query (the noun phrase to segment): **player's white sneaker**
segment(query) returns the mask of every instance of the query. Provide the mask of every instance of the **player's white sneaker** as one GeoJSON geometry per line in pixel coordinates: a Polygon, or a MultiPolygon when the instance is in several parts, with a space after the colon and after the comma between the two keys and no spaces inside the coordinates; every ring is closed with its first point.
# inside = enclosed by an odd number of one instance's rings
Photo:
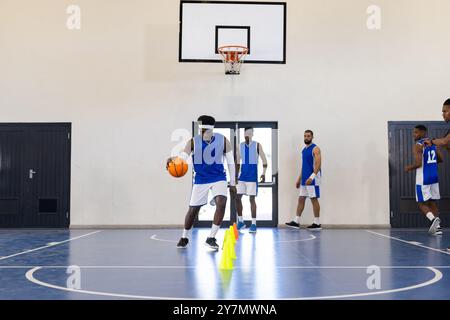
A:
{"type": "Polygon", "coordinates": [[[436,234],[437,231],[440,225],[441,220],[439,219],[441,218],[437,217],[433,219],[430,227],[428,232],[433,235],[436,234]]]}

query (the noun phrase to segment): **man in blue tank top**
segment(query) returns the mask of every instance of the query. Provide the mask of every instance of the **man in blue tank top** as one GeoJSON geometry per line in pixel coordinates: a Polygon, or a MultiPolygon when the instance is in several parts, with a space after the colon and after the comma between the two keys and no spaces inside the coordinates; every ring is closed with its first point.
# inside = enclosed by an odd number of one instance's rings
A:
{"type": "MultiPolygon", "coordinates": [[[[436,139],[426,139],[423,144],[427,147],[433,145],[440,146],[444,148],[449,152],[450,152],[450,126],[449,129],[444,137],[436,139]]],[[[442,109],[442,114],[444,121],[448,124],[450,124],[450,99],[447,99],[444,103],[442,109]]]]}
{"type": "Polygon", "coordinates": [[[245,141],[241,143],[237,153],[237,173],[240,174],[238,179],[237,190],[236,206],[238,218],[238,223],[237,228],[241,229],[246,227],[243,217],[242,195],[249,195],[251,210],[252,222],[249,229],[249,233],[256,233],[257,229],[256,222],[256,216],[257,208],[255,199],[258,191],[258,161],[260,156],[263,163],[263,172],[260,178],[261,183],[265,181],[265,176],[268,164],[266,156],[260,143],[252,140],[254,128],[248,126],[244,131],[245,141]]]}
{"type": "Polygon", "coordinates": [[[293,221],[286,223],[287,226],[292,228],[299,229],[300,227],[300,218],[304,209],[306,198],[310,198],[313,207],[314,219],[313,224],[306,228],[314,231],[322,229],[319,219],[320,215],[320,206],[319,202],[320,194],[321,170],[321,151],[318,146],[313,143],[313,132],[310,130],[306,130],[304,134],[304,141],[305,145],[302,150],[302,166],[300,175],[296,183],[296,188],[300,189],[300,193],[299,195],[296,215],[293,221]]]}
{"type": "Polygon", "coordinates": [[[422,125],[417,125],[413,131],[413,136],[415,141],[415,145],[413,150],[414,164],[405,167],[405,172],[416,171],[416,200],[421,211],[430,220],[431,224],[428,232],[433,235],[442,235],[440,224],[439,212],[436,203],[440,198],[438,172],[438,163],[442,162],[442,156],[439,149],[435,145],[425,146],[424,143],[427,133],[427,128],[422,125]]]}
{"type": "MultiPolygon", "coordinates": [[[[208,194],[211,190],[216,207],[213,223],[209,237],[207,237],[205,245],[214,250],[218,250],[219,248],[215,237],[220,227],[224,217],[227,199],[227,188],[228,188],[224,166],[224,160],[226,160],[230,177],[230,191],[236,193],[235,167],[235,163],[230,142],[223,135],[213,132],[215,121],[213,117],[204,115],[198,118],[199,126],[201,133],[188,141],[184,149],[178,156],[186,161],[192,152],[193,168],[195,173],[189,208],[185,218],[184,230],[180,239],[177,245],[178,248],[186,248],[189,241],[188,237],[195,220],[202,206],[207,204],[208,194]]],[[[172,159],[170,157],[168,164],[172,159]]]]}

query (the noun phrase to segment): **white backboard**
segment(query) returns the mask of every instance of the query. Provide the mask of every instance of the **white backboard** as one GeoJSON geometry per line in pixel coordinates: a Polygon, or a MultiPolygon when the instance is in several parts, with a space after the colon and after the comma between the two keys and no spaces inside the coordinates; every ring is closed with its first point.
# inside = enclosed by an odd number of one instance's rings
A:
{"type": "Polygon", "coordinates": [[[245,59],[245,63],[285,63],[286,41],[286,2],[259,2],[237,1],[180,1],[180,23],[179,62],[221,62],[221,58],[217,51],[217,47],[224,45],[239,45],[249,47],[249,52],[245,59]]]}

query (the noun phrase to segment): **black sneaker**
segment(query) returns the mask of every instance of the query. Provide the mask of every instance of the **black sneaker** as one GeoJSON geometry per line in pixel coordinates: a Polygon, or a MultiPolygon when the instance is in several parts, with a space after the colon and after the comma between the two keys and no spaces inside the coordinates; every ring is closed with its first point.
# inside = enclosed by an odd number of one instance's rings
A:
{"type": "Polygon", "coordinates": [[[436,235],[442,235],[443,234],[442,229],[440,226],[435,230],[437,231],[433,234],[436,235]]]}
{"type": "Polygon", "coordinates": [[[300,229],[300,224],[296,223],[295,221],[290,221],[292,222],[285,223],[285,225],[291,228],[300,229]]]}
{"type": "Polygon", "coordinates": [[[205,245],[212,249],[217,250],[219,250],[219,247],[217,243],[215,238],[209,237],[206,240],[205,245]]]}
{"type": "Polygon", "coordinates": [[[322,230],[322,228],[320,224],[319,225],[314,223],[306,228],[309,230],[318,231],[318,230],[322,230]]]}
{"type": "Polygon", "coordinates": [[[182,249],[186,248],[189,242],[189,239],[187,238],[180,238],[180,239],[177,245],[177,248],[182,248],[182,249]]]}
{"type": "Polygon", "coordinates": [[[440,223],[441,221],[439,217],[437,217],[432,220],[431,225],[429,229],[429,233],[431,234],[435,234],[437,230],[440,225],[440,223]]]}

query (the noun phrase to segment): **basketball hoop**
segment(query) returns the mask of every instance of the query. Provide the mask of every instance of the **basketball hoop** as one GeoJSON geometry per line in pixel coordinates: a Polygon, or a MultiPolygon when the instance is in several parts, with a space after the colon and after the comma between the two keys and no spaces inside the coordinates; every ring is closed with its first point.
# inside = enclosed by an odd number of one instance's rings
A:
{"type": "Polygon", "coordinates": [[[222,46],[218,48],[218,50],[222,57],[225,67],[225,74],[238,75],[240,74],[240,67],[243,62],[244,58],[248,52],[248,48],[243,46],[233,45],[225,45],[227,46],[222,46]]]}

